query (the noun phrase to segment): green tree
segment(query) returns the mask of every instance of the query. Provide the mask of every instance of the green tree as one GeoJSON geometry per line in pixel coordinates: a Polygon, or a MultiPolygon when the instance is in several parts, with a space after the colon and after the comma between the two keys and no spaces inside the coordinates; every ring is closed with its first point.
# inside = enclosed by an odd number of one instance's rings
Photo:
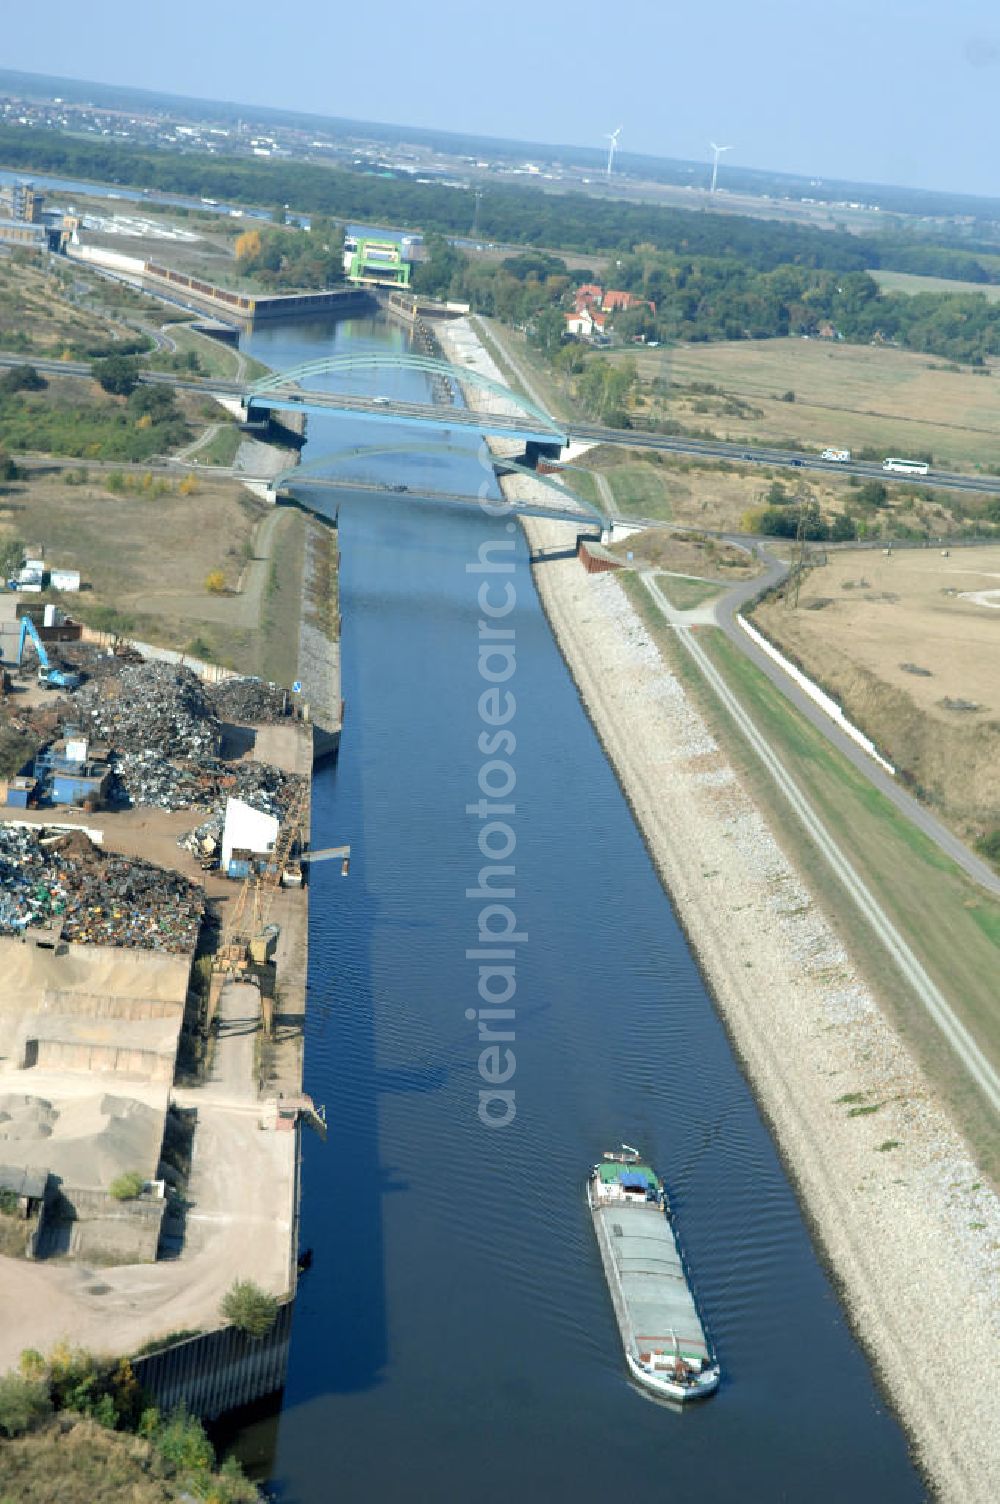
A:
{"type": "Polygon", "coordinates": [[[4,583],[21,569],[25,558],[25,545],[23,541],[18,539],[5,539],[0,542],[0,584],[4,583]]]}
{"type": "Polygon", "coordinates": [[[21,1435],[45,1417],[51,1409],[47,1385],[43,1382],[27,1378],[15,1373],[10,1373],[0,1379],[0,1435],[11,1437],[21,1435]]]}
{"type": "Polygon", "coordinates": [[[425,295],[444,299],[448,296],[453,280],[460,277],[468,263],[468,259],[460,254],[444,236],[432,234],[425,238],[425,260],[416,266],[413,273],[412,284],[415,291],[425,295]]]}
{"type": "Polygon", "coordinates": [[[134,387],[128,398],[129,411],[137,417],[148,416],[156,423],[166,421],[177,416],[177,412],[174,393],[170,387],[157,385],[140,385],[134,387]]]}
{"type": "Polygon", "coordinates": [[[160,1423],[153,1434],[154,1443],[169,1467],[183,1478],[200,1475],[209,1475],[214,1467],[214,1451],[200,1422],[179,1407],[160,1423]]]}
{"type": "Polygon", "coordinates": [[[109,1188],[109,1195],[118,1200],[128,1200],[137,1198],[142,1192],[145,1182],[145,1177],[140,1171],[128,1171],[121,1174],[111,1181],[109,1188]]]}
{"type": "Polygon", "coordinates": [[[565,331],[565,321],[562,313],[558,307],[549,307],[542,310],[535,319],[532,326],[531,343],[547,354],[551,354],[561,346],[565,331]]]}
{"type": "Polygon", "coordinates": [[[35,367],[29,364],[23,364],[11,368],[0,377],[0,393],[11,394],[23,391],[37,392],[45,389],[48,384],[35,367]]]}
{"type": "Polygon", "coordinates": [[[92,373],[104,390],[114,395],[129,397],[138,385],[139,371],[138,363],[134,358],[117,354],[113,354],[92,363],[92,373]]]}
{"type": "Polygon", "coordinates": [[[840,513],[834,519],[830,527],[830,541],[854,541],[857,536],[857,529],[853,518],[848,513],[840,513]]]}
{"type": "Polygon", "coordinates": [[[223,1317],[230,1324],[254,1337],[262,1337],[272,1328],[277,1316],[277,1300],[250,1280],[236,1280],[223,1298],[220,1309],[223,1317]]]}
{"type": "Polygon", "coordinates": [[[884,483],[878,480],[869,480],[860,486],[855,493],[855,499],[858,504],[866,509],[875,510],[885,507],[888,502],[888,490],[884,483]]]}

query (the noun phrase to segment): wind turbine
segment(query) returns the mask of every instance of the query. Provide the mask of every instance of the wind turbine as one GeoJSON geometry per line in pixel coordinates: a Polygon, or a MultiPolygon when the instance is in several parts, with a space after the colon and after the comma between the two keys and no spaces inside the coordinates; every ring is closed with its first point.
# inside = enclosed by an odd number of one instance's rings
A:
{"type": "Polygon", "coordinates": [[[612,132],[604,134],[609,141],[608,159],[606,173],[609,178],[612,174],[614,157],[618,144],[618,139],[622,131],[622,126],[620,126],[612,132]]]}
{"type": "Polygon", "coordinates": [[[714,155],[712,175],[711,180],[710,193],[715,194],[720,156],[724,153],[733,149],[733,145],[726,145],[720,146],[713,142],[709,143],[714,155]]]}

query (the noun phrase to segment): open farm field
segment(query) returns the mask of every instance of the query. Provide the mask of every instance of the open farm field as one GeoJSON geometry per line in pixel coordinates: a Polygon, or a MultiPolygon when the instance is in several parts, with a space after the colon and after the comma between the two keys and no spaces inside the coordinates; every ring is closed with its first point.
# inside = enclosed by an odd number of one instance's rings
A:
{"type": "Polygon", "coordinates": [[[945,557],[939,549],[829,553],[825,565],[809,574],[794,611],[775,599],[755,611],[756,622],[832,693],[895,763],[963,834],[979,838],[1000,825],[1000,546],[952,549],[945,557]]]}
{"type": "Polygon", "coordinates": [[[9,487],[0,499],[0,544],[14,538],[43,547],[46,559],[63,567],[79,569],[86,589],[62,602],[71,613],[90,624],[225,663],[247,673],[262,672],[266,656],[270,677],[294,678],[301,571],[301,514],[266,508],[236,483],[197,475],[185,485],[132,472],[125,478],[135,489],[113,491],[114,475],[93,470],[71,485],[56,467],[50,473],[33,472],[28,480],[9,487]],[[262,628],[270,618],[277,629],[274,641],[264,644],[262,628]],[[210,592],[205,581],[215,571],[222,572],[221,588],[210,592]]]}
{"type": "Polygon", "coordinates": [[[1000,285],[979,283],[940,277],[891,271],[873,270],[868,273],[883,291],[912,294],[927,293],[980,294],[990,301],[1000,301],[1000,285]]]}
{"type": "Polygon", "coordinates": [[[642,384],[641,396],[656,416],[668,416],[688,428],[738,442],[749,440],[820,451],[831,445],[871,451],[873,456],[930,454],[939,468],[971,470],[1000,467],[1000,378],[951,367],[937,358],[905,351],[812,339],[784,339],[711,343],[657,350],[636,349],[609,354],[611,360],[635,360],[642,384]]]}

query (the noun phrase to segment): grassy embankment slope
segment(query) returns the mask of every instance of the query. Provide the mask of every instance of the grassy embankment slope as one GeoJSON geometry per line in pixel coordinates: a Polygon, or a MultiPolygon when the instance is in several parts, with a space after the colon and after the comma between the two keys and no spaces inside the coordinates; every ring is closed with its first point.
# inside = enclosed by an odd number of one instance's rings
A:
{"type": "Polygon", "coordinates": [[[23,252],[0,262],[0,350],[48,359],[59,358],[64,354],[82,356],[85,348],[106,345],[135,334],[120,322],[121,315],[126,311],[122,304],[107,310],[76,304],[68,295],[71,278],[58,275],[47,267],[34,263],[23,252]]]}
{"type": "Polygon", "coordinates": [[[51,1421],[45,1428],[11,1440],[0,1439],[0,1504],[195,1504],[199,1499],[229,1504],[250,1504],[261,1497],[253,1485],[232,1473],[222,1478],[210,1472],[208,1466],[195,1472],[183,1464],[165,1460],[151,1443],[141,1437],[111,1430],[85,1417],[67,1413],[51,1421]]]}
{"type": "MultiPolygon", "coordinates": [[[[995,977],[1000,969],[1000,905],[978,889],[796,711],[775,688],[717,629],[704,629],[698,639],[842,851],[859,872],[962,1021],[991,1060],[1000,1064],[1000,1022],[997,1018],[995,977]]],[[[777,787],[738,733],[636,578],[625,577],[625,588],[666,658],[695,697],[735,766],[741,771],[776,835],[810,884],[850,954],[877,991],[892,1020],[951,1109],[986,1173],[1000,1177],[1000,1132],[994,1116],[981,1101],[878,939],[859,916],[853,901],[807,837],[777,787]]]]}
{"type": "MultiPolygon", "coordinates": [[[[143,368],[213,378],[253,380],[268,369],[257,360],[187,326],[182,313],[125,285],[98,278],[89,268],[70,265],[42,267],[21,256],[0,264],[0,351],[20,356],[29,365],[33,359],[86,359],[121,348],[131,350],[145,342],[149,349],[136,357],[143,368]],[[154,348],[160,329],[171,348],[154,348]]],[[[0,417],[0,443],[9,450],[36,451],[83,457],[141,461],[173,451],[199,436],[210,425],[221,425],[204,452],[198,450],[199,463],[230,464],[239,444],[238,430],[229,413],[212,401],[209,394],[178,393],[176,406],[185,428],[141,430],[122,402],[74,378],[49,378],[46,390],[5,402],[0,417]]]]}

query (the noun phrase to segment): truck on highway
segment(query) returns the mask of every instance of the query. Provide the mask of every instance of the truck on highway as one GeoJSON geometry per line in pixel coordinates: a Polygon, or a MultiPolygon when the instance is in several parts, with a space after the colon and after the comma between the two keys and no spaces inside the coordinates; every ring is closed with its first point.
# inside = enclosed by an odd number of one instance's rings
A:
{"type": "Polygon", "coordinates": [[[850,461],[851,457],[851,450],[829,447],[822,451],[821,458],[829,461],[845,463],[850,461]]]}

